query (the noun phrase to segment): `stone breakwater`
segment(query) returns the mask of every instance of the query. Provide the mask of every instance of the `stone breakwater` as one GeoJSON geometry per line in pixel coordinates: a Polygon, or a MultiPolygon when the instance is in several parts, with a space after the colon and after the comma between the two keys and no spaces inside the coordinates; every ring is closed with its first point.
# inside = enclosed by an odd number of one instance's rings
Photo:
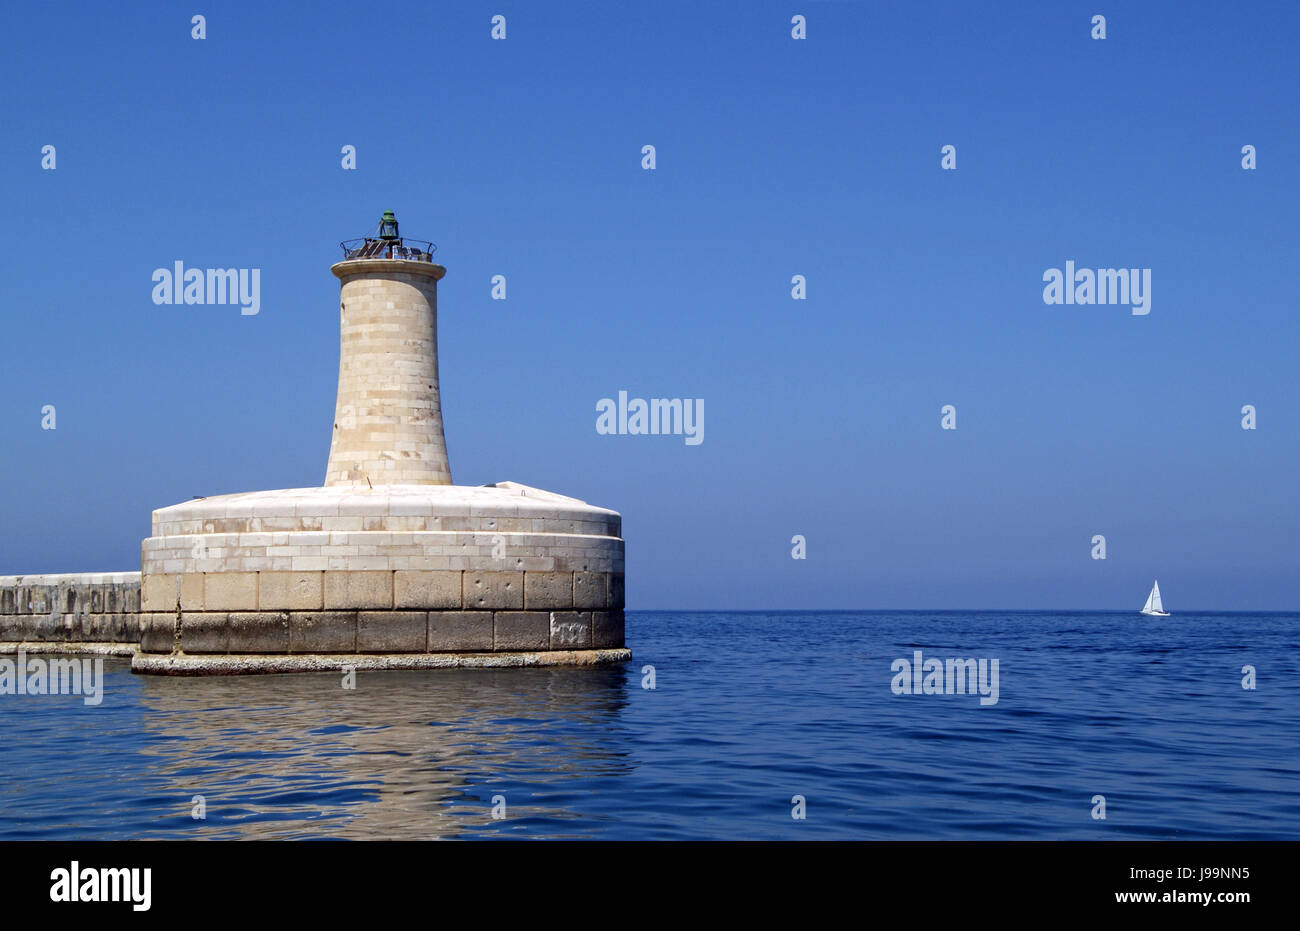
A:
{"type": "Polygon", "coordinates": [[[135,572],[0,576],[0,645],[9,653],[26,644],[30,653],[37,646],[51,652],[100,652],[133,653],[141,642],[141,573],[135,572]]]}

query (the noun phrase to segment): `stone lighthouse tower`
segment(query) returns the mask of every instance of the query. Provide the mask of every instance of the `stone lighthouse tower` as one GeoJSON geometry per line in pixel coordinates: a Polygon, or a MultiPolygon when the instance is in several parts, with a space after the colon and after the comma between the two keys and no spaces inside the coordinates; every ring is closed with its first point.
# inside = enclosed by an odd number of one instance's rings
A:
{"type": "Polygon", "coordinates": [[[452,485],[444,436],[438,380],[437,329],[437,284],[447,269],[432,262],[432,243],[408,243],[401,238],[393,211],[385,211],[376,236],[345,246],[346,259],[330,269],[340,280],[340,357],[336,413],[325,485],[397,484],[452,485]]]}
{"type": "Polygon", "coordinates": [[[153,511],[151,536],[142,542],[140,650],[132,659],[133,671],[181,675],[281,672],[347,667],[425,669],[453,666],[580,665],[626,661],[631,655],[624,645],[624,547],[619,513],[512,481],[472,487],[453,485],[444,437],[438,374],[437,285],[447,270],[432,261],[433,244],[401,237],[395,216],[388,211],[372,236],[343,243],[344,259],[330,268],[340,282],[340,370],[325,485],[204,497],[153,511]]]}

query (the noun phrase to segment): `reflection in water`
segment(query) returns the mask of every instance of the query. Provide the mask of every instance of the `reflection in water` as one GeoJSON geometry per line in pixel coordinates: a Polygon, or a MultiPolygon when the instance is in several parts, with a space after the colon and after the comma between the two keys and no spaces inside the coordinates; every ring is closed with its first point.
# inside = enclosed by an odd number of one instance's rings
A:
{"type": "Polygon", "coordinates": [[[356,691],[344,691],[339,673],[180,679],[134,676],[122,660],[105,660],[104,702],[92,708],[76,696],[0,696],[0,839],[216,838],[594,837],[624,840],[725,839],[1285,839],[1300,837],[1300,767],[1294,747],[1300,728],[1300,615],[1180,615],[1135,626],[1132,613],[900,612],[816,614],[708,612],[631,615],[637,661],[622,667],[359,673],[356,691]],[[965,695],[894,695],[892,661],[916,649],[928,655],[1000,658],[1000,701],[987,707],[965,695]],[[1268,673],[1257,690],[1242,689],[1240,669],[1247,662],[1268,673]],[[1093,794],[1108,795],[1108,821],[1090,818],[1093,794]],[[194,794],[207,798],[207,821],[189,817],[194,794]],[[791,798],[807,798],[807,820],[791,819],[791,798]],[[657,690],[640,687],[645,663],[657,668],[657,690]],[[492,797],[507,799],[506,819],[491,819],[492,797]]]}
{"type": "Polygon", "coordinates": [[[341,688],[342,674],[304,674],[207,678],[142,677],[142,725],[151,736],[145,752],[155,757],[155,775],[186,801],[197,793],[206,797],[207,822],[192,822],[185,833],[216,837],[268,838],[273,837],[432,838],[507,831],[546,821],[550,837],[588,834],[565,803],[582,782],[625,772],[628,765],[609,738],[624,706],[628,675],[624,668],[599,668],[359,672],[354,691],[341,688]],[[512,790],[542,772],[548,775],[548,791],[512,790]],[[494,822],[491,813],[493,795],[505,795],[509,818],[494,822]]]}

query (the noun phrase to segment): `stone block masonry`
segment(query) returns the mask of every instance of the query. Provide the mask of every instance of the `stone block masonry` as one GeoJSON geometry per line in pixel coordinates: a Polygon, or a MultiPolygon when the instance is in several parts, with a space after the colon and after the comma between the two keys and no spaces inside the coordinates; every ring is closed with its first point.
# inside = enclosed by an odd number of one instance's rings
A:
{"type": "Polygon", "coordinates": [[[623,608],[621,592],[613,573],[430,570],[422,573],[414,570],[315,571],[311,572],[254,572],[171,574],[144,576],[143,612],[217,612],[423,609],[440,610],[607,610],[623,608]],[[575,606],[574,588],[580,593],[575,606]],[[534,584],[533,575],[543,577],[534,584]]]}
{"type": "Polygon", "coordinates": [[[340,358],[336,412],[325,484],[371,486],[379,484],[450,485],[452,481],[444,437],[439,391],[437,348],[437,283],[447,270],[438,264],[394,260],[357,260],[338,263],[331,269],[340,280],[340,358]]]}
{"type": "Polygon", "coordinates": [[[81,645],[100,648],[96,652],[134,653],[140,642],[141,574],[136,572],[0,576],[0,644],[46,644],[52,649],[74,649],[81,645]]]}
{"type": "Polygon", "coordinates": [[[623,648],[623,612],[461,611],[361,611],[181,613],[178,637],[176,613],[150,612],[140,614],[140,651],[149,654],[177,653],[199,655],[322,655],[527,652],[540,654],[555,651],[623,648]]]}
{"type": "Polygon", "coordinates": [[[188,654],[400,654],[424,652],[545,652],[623,648],[623,545],[619,515],[581,501],[513,483],[479,487],[381,485],[375,487],[337,486],[233,495],[191,501],[153,512],[153,535],[142,544],[143,648],[148,654],[172,651],[176,615],[180,612],[179,650],[188,654]]]}
{"type": "MultiPolygon", "coordinates": [[[[183,653],[197,656],[517,653],[544,654],[553,651],[615,650],[624,647],[622,604],[606,603],[601,611],[574,611],[570,605],[574,573],[541,572],[533,583],[526,571],[512,584],[526,601],[530,591],[552,593],[554,603],[568,610],[540,610],[538,593],[527,609],[479,610],[464,602],[464,577],[484,578],[484,573],[401,570],[404,581],[396,582],[399,572],[367,572],[362,583],[337,585],[346,609],[324,609],[325,578],[355,573],[231,573],[209,585],[208,574],[142,577],[134,572],[0,577],[0,645],[43,645],[51,650],[159,654],[183,653]],[[408,605],[391,609],[382,593],[392,590],[417,603],[426,592],[436,610],[410,610],[408,605]]],[[[609,591],[613,586],[594,584],[592,589],[609,591]]],[[[496,589],[505,592],[504,580],[495,580],[496,589]]],[[[471,585],[470,602],[478,600],[471,585]]]]}

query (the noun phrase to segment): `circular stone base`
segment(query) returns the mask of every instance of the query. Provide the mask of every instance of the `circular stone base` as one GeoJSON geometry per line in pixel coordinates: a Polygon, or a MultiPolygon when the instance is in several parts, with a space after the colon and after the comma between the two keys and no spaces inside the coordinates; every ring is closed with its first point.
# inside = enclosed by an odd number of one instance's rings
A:
{"type": "Polygon", "coordinates": [[[154,511],[151,536],[142,543],[141,622],[143,652],[229,655],[453,653],[602,650],[623,647],[624,549],[619,514],[575,499],[514,483],[475,487],[422,485],[334,486],[247,493],[195,500],[154,511]]]}
{"type": "Polygon", "coordinates": [[[183,654],[153,655],[136,653],[131,664],[132,673],[182,676],[265,674],[300,672],[333,672],[387,670],[423,670],[453,668],[491,668],[607,665],[628,662],[632,655],[628,648],[613,649],[527,652],[412,654],[260,655],[223,655],[203,656],[183,654]]]}
{"type": "Polygon", "coordinates": [[[317,655],[525,652],[614,649],[625,646],[624,611],[485,611],[351,610],[313,611],[201,612],[181,611],[177,613],[142,613],[139,617],[141,652],[157,654],[183,653],[190,655],[228,654],[241,655],[278,654],[317,655]]]}

